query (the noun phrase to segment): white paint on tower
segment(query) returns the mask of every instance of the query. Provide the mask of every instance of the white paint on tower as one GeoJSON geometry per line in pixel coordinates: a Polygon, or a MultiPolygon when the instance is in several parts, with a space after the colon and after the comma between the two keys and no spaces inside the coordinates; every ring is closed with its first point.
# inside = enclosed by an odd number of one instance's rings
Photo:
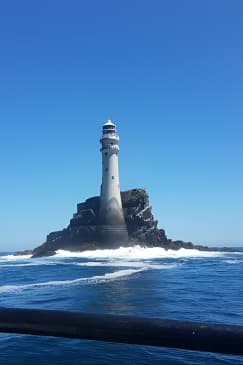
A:
{"type": "Polygon", "coordinates": [[[102,172],[101,199],[101,208],[105,207],[110,199],[115,198],[120,208],[122,208],[120,191],[119,178],[118,163],[119,141],[119,137],[116,131],[116,127],[114,123],[109,119],[103,126],[103,134],[101,140],[100,140],[102,147],[100,150],[102,153],[102,172]]]}
{"type": "Polygon", "coordinates": [[[128,240],[128,236],[127,229],[124,217],[121,199],[119,180],[118,162],[119,142],[119,137],[117,133],[115,124],[109,119],[103,126],[102,138],[100,139],[102,156],[102,180],[100,196],[100,205],[97,231],[99,238],[104,244],[109,243],[116,245],[120,245],[126,243],[128,240]]]}

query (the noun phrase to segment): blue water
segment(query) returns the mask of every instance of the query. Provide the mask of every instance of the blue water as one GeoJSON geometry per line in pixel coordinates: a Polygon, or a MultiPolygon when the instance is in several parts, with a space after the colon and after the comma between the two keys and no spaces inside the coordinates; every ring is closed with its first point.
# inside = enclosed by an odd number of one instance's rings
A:
{"type": "MultiPolygon", "coordinates": [[[[243,325],[243,253],[204,253],[194,250],[165,251],[159,248],[144,249],[138,247],[131,249],[106,250],[76,254],[61,251],[55,257],[36,259],[26,257],[16,257],[2,253],[0,257],[0,306],[11,307],[53,309],[126,315],[133,315],[214,323],[222,323],[243,325]]],[[[164,348],[158,348],[120,344],[12,334],[0,334],[0,364],[53,364],[177,364],[243,364],[243,357],[164,348]]]]}

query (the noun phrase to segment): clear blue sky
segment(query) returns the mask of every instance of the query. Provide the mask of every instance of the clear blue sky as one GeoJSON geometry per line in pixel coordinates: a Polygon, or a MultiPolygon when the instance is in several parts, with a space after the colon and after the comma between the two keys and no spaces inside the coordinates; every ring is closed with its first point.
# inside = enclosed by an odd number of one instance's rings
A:
{"type": "Polygon", "coordinates": [[[243,142],[243,25],[242,21],[243,1],[145,0],[122,1],[106,0],[81,1],[41,0],[8,0],[0,3],[0,162],[0,251],[31,248],[43,242],[48,232],[65,228],[76,209],[76,203],[99,193],[101,178],[101,158],[99,150],[99,138],[103,121],[111,117],[117,123],[120,139],[120,177],[122,190],[144,186],[149,194],[154,214],[170,238],[187,240],[208,245],[224,244],[231,245],[243,244],[243,142]]]}

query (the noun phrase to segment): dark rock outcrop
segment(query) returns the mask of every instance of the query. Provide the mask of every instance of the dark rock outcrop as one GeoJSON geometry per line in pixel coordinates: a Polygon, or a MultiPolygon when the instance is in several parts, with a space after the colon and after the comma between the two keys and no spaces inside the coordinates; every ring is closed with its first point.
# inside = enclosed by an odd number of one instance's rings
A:
{"type": "MultiPolygon", "coordinates": [[[[49,256],[54,255],[56,250],[61,249],[72,251],[77,251],[92,250],[104,248],[115,248],[119,246],[112,244],[104,246],[99,241],[97,237],[97,221],[99,210],[99,197],[93,197],[88,199],[84,202],[77,205],[77,212],[73,215],[67,228],[60,231],[50,233],[47,237],[46,242],[32,251],[33,257],[49,256]]],[[[144,189],[133,189],[121,193],[122,204],[129,237],[127,245],[132,246],[138,244],[149,247],[158,246],[167,249],[193,248],[204,250],[209,250],[209,247],[199,246],[194,246],[191,242],[173,241],[167,238],[164,230],[157,227],[158,222],[154,219],[149,201],[148,195],[144,189]]]]}

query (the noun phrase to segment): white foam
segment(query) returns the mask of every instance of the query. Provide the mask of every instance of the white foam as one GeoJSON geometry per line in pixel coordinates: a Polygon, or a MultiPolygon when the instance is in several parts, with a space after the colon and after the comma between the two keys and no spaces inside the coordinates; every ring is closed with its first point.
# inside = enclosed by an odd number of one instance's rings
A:
{"type": "Polygon", "coordinates": [[[17,255],[17,256],[12,254],[10,255],[6,255],[0,256],[0,260],[3,261],[12,261],[23,260],[31,258],[31,255],[17,255]]]}
{"type": "Polygon", "coordinates": [[[115,267],[137,267],[135,268],[149,266],[149,262],[147,265],[146,262],[138,261],[108,261],[110,262],[104,261],[90,261],[88,262],[83,262],[75,263],[75,265],[80,266],[97,267],[101,266],[110,267],[110,266],[115,267]]]}
{"type": "Polygon", "coordinates": [[[64,280],[52,281],[37,283],[18,285],[8,285],[0,286],[0,293],[15,292],[16,292],[37,287],[56,286],[75,285],[83,283],[93,284],[97,284],[102,283],[109,281],[116,280],[123,277],[127,277],[136,273],[146,270],[146,268],[142,268],[140,269],[128,269],[116,271],[111,273],[107,273],[103,275],[90,277],[86,278],[79,278],[71,280],[64,280]]]}
{"type": "Polygon", "coordinates": [[[224,260],[225,263],[232,264],[238,264],[242,262],[243,262],[243,260],[238,260],[230,259],[228,260],[224,260]]]}
{"type": "Polygon", "coordinates": [[[72,257],[94,259],[125,259],[138,260],[145,259],[168,258],[177,258],[175,259],[184,258],[219,257],[225,254],[224,252],[206,251],[201,251],[194,249],[186,249],[182,248],[178,250],[166,250],[163,248],[157,247],[147,248],[139,246],[135,246],[133,247],[121,247],[117,249],[109,249],[88,251],[78,252],[73,252],[62,250],[56,251],[56,255],[54,257],[58,258],[62,257],[63,258],[72,257]]]}
{"type": "Polygon", "coordinates": [[[58,263],[53,263],[49,262],[51,263],[40,262],[37,260],[36,262],[28,263],[19,263],[7,264],[3,263],[2,266],[0,262],[0,266],[1,268],[10,267],[22,267],[37,266],[41,266],[43,265],[48,266],[55,265],[58,263]]]}
{"type": "Polygon", "coordinates": [[[131,267],[135,268],[156,269],[170,269],[175,268],[179,266],[181,266],[182,265],[178,263],[168,264],[152,264],[148,262],[138,261],[125,261],[120,260],[116,261],[111,261],[107,262],[97,261],[85,262],[79,263],[75,263],[75,265],[82,266],[95,267],[99,266],[112,267],[131,267]]]}
{"type": "Polygon", "coordinates": [[[53,266],[60,265],[69,266],[94,267],[125,267],[134,268],[157,269],[170,269],[175,268],[182,265],[178,263],[174,263],[168,264],[169,263],[161,264],[152,263],[146,260],[134,261],[126,261],[121,259],[113,260],[96,261],[80,262],[71,262],[49,261],[51,262],[35,259],[35,262],[25,263],[0,263],[0,268],[19,267],[23,267],[23,268],[27,267],[40,266],[53,266]]]}

